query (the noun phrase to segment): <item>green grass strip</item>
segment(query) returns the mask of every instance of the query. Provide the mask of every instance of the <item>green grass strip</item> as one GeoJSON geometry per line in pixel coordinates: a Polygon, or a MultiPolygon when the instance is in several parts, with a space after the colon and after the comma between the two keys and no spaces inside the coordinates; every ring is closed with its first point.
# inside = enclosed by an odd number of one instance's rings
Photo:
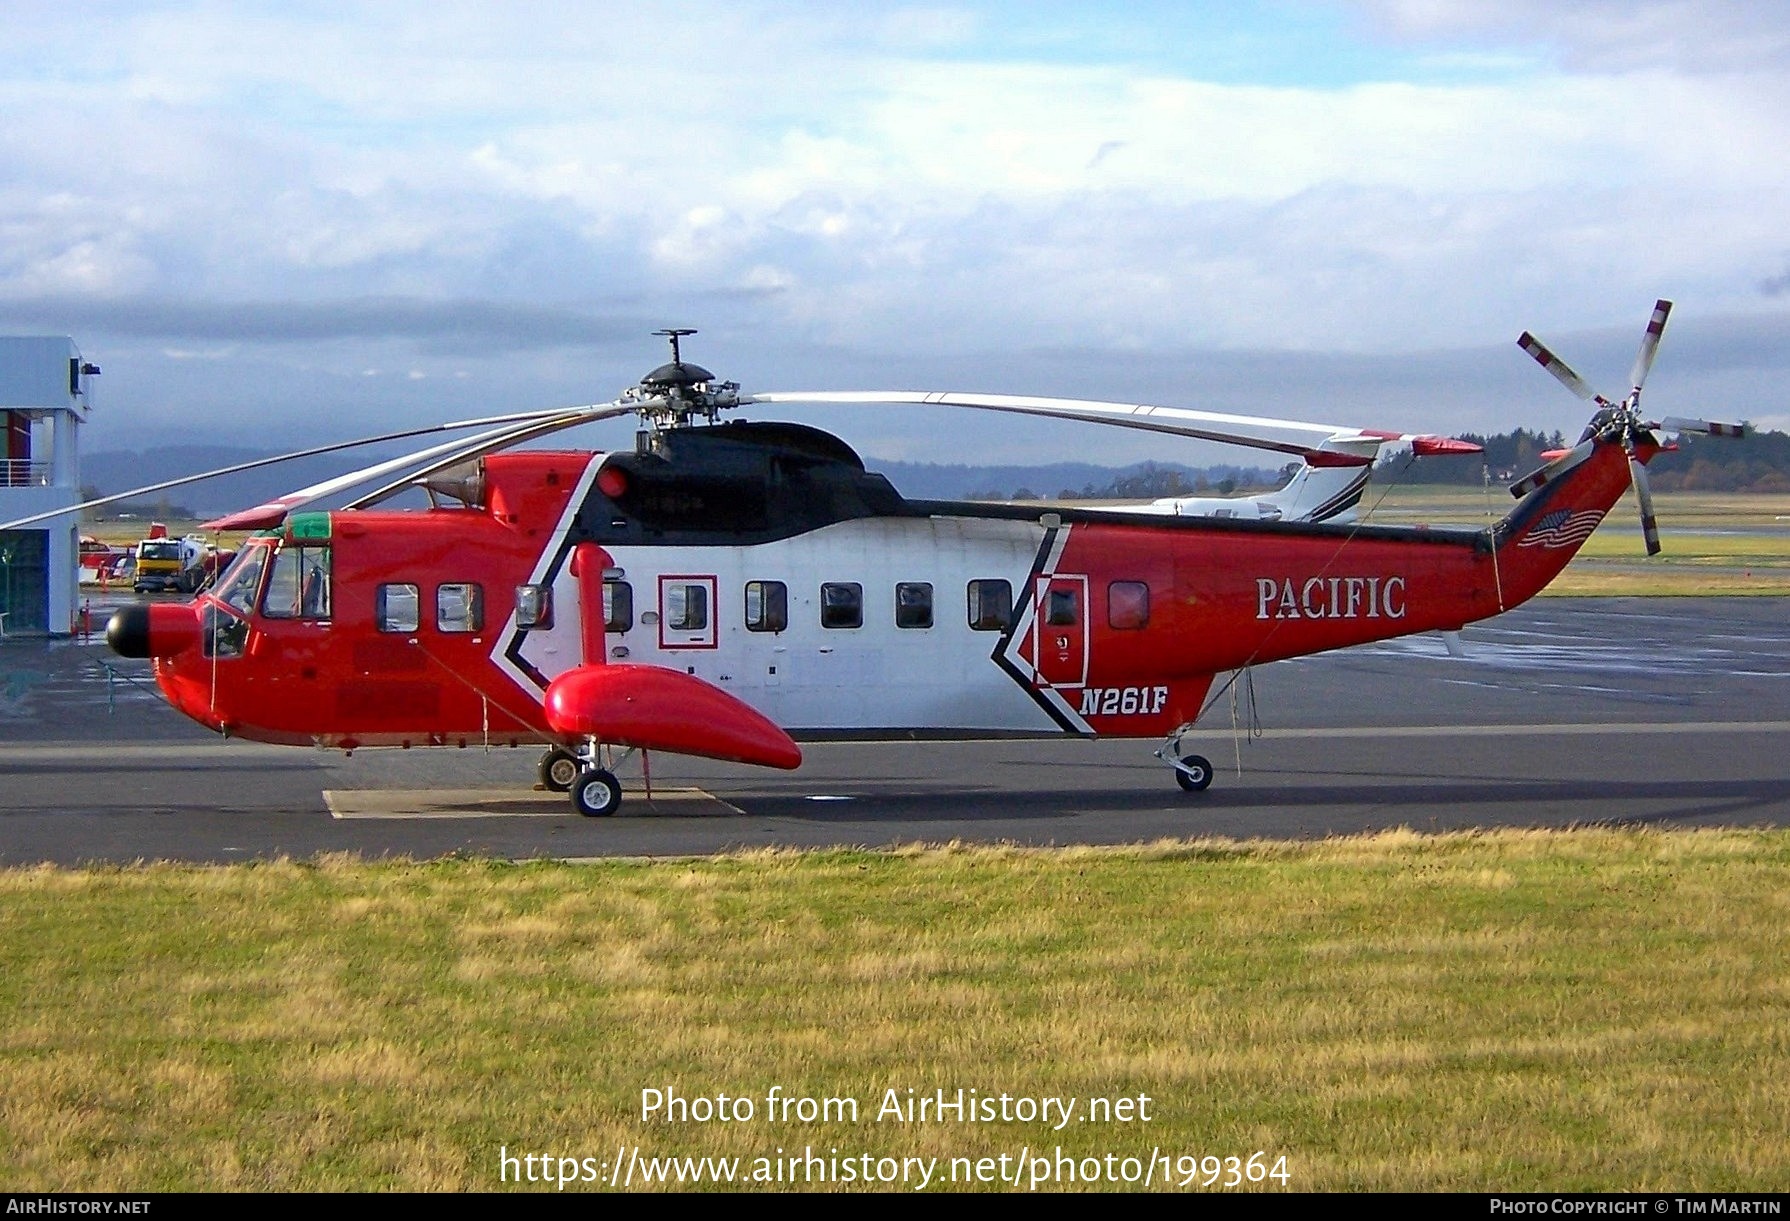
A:
{"type": "Polygon", "coordinates": [[[614,1161],[617,1149],[752,1158],[809,1147],[853,1155],[989,1158],[1060,1147],[1070,1157],[1283,1155],[1293,1189],[1781,1190],[1790,1173],[1790,977],[1782,936],[1790,917],[1790,834],[1774,831],[1593,831],[1423,835],[1406,832],[1305,844],[1216,841],[1053,851],[949,847],[887,852],[758,853],[700,861],[576,864],[292,862],[224,867],[0,871],[0,1185],[13,1190],[499,1188],[499,1150],[614,1161]],[[1151,1100],[1148,1123],[878,1122],[885,1091],[1151,1100]],[[749,1122],[641,1122],[643,1088],[755,1099],[749,1122]],[[856,1099],[858,1122],[767,1119],[763,1101],[773,1086],[789,1097],[856,1099]]]}

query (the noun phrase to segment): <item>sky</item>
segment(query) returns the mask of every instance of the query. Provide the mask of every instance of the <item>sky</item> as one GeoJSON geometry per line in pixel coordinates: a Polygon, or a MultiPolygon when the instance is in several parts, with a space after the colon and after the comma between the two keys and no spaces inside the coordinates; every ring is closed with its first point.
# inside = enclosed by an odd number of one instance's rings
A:
{"type": "MultiPolygon", "coordinates": [[[[1647,395],[1657,412],[1790,426],[1790,6],[1712,0],[1544,0],[1078,4],[566,3],[95,3],[10,0],[0,12],[0,334],[68,334],[103,371],[85,446],[104,449],[196,441],[273,449],[451,418],[610,399],[664,358],[656,328],[697,327],[685,355],[750,390],[929,389],[1098,397],[1436,433],[1582,426],[1583,407],[1517,351],[1516,334],[1531,328],[1604,392],[1619,394],[1654,298],[1677,304],[1647,395]]],[[[939,462],[1208,459],[1209,452],[1121,429],[920,411],[829,408],[800,413],[881,458],[939,462]]],[[[628,434],[620,423],[579,438],[600,447],[628,434]]]]}

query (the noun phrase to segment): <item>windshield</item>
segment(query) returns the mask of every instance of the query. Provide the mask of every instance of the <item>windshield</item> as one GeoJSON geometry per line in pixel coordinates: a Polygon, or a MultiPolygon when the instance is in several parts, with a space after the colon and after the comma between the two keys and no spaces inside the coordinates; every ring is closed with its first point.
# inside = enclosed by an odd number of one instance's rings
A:
{"type": "Polygon", "coordinates": [[[178,542],[164,541],[145,541],[140,544],[139,558],[147,560],[178,560],[180,556],[180,548],[178,542]]]}
{"type": "Polygon", "coordinates": [[[253,607],[270,546],[269,542],[251,539],[216,584],[214,594],[222,603],[244,615],[253,607]]]}

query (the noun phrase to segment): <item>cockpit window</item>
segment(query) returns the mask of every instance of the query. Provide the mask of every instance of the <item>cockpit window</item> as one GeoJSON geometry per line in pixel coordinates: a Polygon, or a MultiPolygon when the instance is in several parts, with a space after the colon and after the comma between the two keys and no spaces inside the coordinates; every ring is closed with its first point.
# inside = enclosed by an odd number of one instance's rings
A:
{"type": "Polygon", "coordinates": [[[263,613],[267,618],[328,620],[331,612],[331,550],[327,547],[288,545],[282,547],[275,556],[263,601],[263,613]]]}
{"type": "Polygon", "coordinates": [[[249,622],[209,603],[204,605],[201,622],[202,655],[207,658],[232,658],[241,656],[245,648],[249,632],[249,622]]]}
{"type": "Polygon", "coordinates": [[[214,592],[218,600],[245,616],[254,605],[270,546],[264,543],[250,542],[219,580],[214,592]]]}

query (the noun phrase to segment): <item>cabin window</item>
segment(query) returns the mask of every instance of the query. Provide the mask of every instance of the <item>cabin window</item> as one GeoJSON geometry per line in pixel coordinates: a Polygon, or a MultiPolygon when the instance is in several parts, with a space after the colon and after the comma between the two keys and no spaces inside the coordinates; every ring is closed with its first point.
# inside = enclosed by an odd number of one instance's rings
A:
{"type": "Polygon", "coordinates": [[[483,624],[482,587],[476,583],[453,583],[437,586],[437,629],[445,633],[468,633],[481,631],[483,624]]]}
{"type": "Polygon", "coordinates": [[[1128,581],[1118,581],[1110,584],[1108,590],[1108,625],[1115,630],[1139,630],[1147,627],[1149,622],[1149,587],[1144,582],[1128,581]]]}
{"type": "Polygon", "coordinates": [[[671,631],[698,632],[706,630],[709,621],[708,588],[706,584],[686,583],[673,583],[664,587],[665,610],[664,615],[665,626],[671,631]]]}
{"type": "Polygon", "coordinates": [[[788,628],[787,586],[781,581],[752,581],[745,585],[745,623],[748,630],[758,632],[782,632],[788,628]]]}
{"type": "Polygon", "coordinates": [[[928,582],[905,582],[897,584],[895,612],[896,626],[903,629],[927,629],[933,627],[933,586],[928,582]]]}
{"type": "Polygon", "coordinates": [[[376,591],[376,624],[379,631],[405,633],[417,631],[420,625],[420,588],[414,584],[380,584],[376,591]]]}
{"type": "Polygon", "coordinates": [[[970,628],[980,631],[1004,631],[1010,625],[1012,613],[1012,595],[1010,583],[1005,580],[976,580],[968,583],[968,619],[970,628]]]}
{"type": "Polygon", "coordinates": [[[552,586],[540,584],[528,584],[517,587],[515,607],[518,627],[522,629],[551,629],[553,619],[552,586]]]}
{"type": "Polygon", "coordinates": [[[285,545],[276,553],[262,601],[262,612],[265,617],[275,619],[328,620],[331,613],[330,568],[330,548],[285,545]]]}
{"type": "Polygon", "coordinates": [[[602,599],[605,631],[611,633],[625,633],[633,627],[634,619],[632,585],[625,581],[604,581],[602,599]]]}
{"type": "Polygon", "coordinates": [[[821,623],[824,628],[841,629],[851,629],[862,627],[862,584],[853,583],[826,583],[821,586],[821,623]]]}
{"type": "Polygon", "coordinates": [[[1050,589],[1045,597],[1045,623],[1050,626],[1074,626],[1079,622],[1078,591],[1071,589],[1050,589]]]}

